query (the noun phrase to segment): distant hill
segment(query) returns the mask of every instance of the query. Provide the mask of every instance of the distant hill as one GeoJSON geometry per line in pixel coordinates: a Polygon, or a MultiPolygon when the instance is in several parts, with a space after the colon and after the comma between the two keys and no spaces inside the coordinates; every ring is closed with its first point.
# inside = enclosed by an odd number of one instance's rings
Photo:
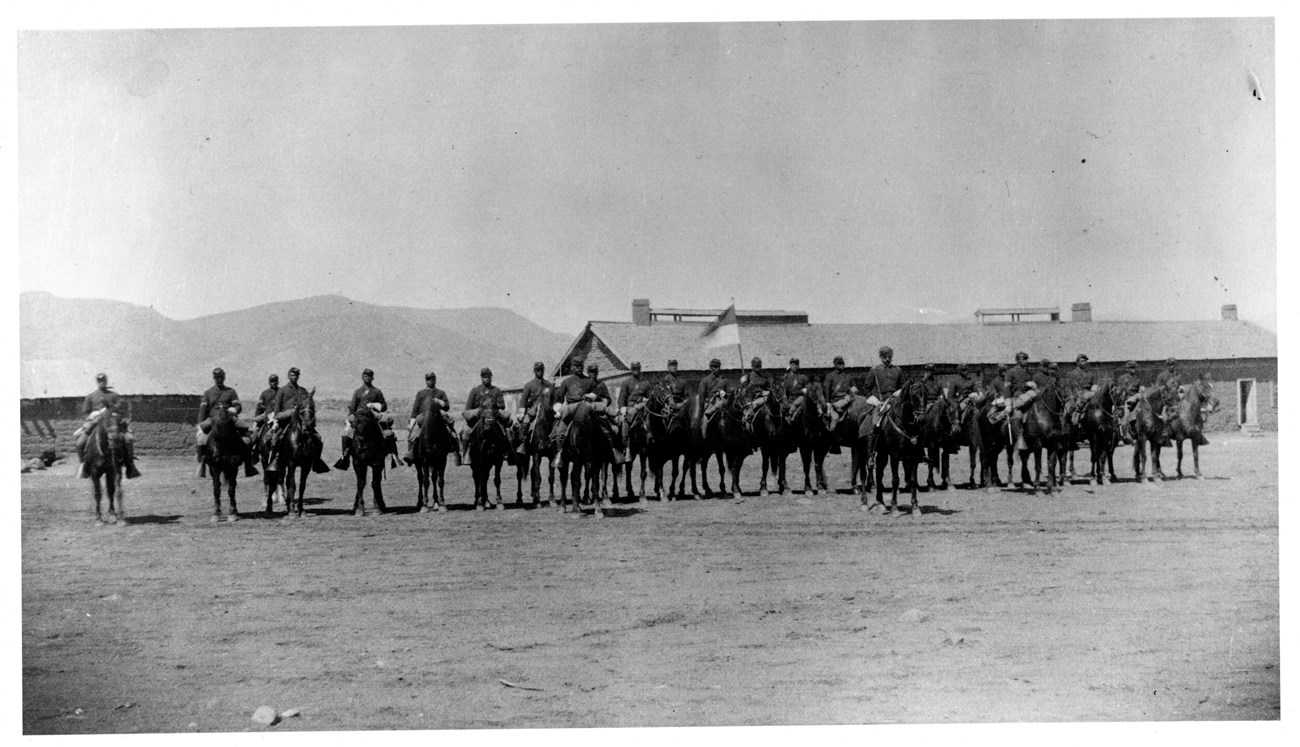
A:
{"type": "Polygon", "coordinates": [[[332,295],[276,303],[183,321],[172,320],[148,308],[120,302],[62,298],[38,292],[20,296],[20,350],[23,397],[82,395],[93,386],[93,371],[105,370],[116,388],[125,393],[200,392],[210,385],[210,370],[218,364],[226,370],[228,382],[249,400],[265,386],[266,376],[275,371],[283,380],[290,365],[302,369],[302,384],[316,388],[321,399],[343,399],[360,385],[360,371],[368,366],[376,372],[376,384],[392,399],[406,400],[423,385],[424,374],[432,369],[453,401],[460,401],[478,381],[481,367],[492,367],[498,386],[518,386],[530,378],[532,362],[542,359],[550,368],[571,342],[571,337],[546,330],[514,312],[497,308],[445,309],[437,310],[379,306],[332,295]]]}

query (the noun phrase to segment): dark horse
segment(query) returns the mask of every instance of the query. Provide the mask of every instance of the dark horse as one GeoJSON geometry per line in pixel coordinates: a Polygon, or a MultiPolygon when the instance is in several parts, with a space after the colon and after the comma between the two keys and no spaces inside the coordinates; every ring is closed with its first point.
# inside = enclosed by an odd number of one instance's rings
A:
{"type": "MultiPolygon", "coordinates": [[[[707,404],[698,392],[690,395],[682,410],[687,415],[688,437],[685,443],[684,469],[690,475],[692,496],[697,498],[700,494],[696,480],[695,469],[698,464],[705,499],[712,497],[713,492],[709,486],[708,475],[709,459],[716,456],[718,468],[720,490],[724,489],[726,475],[723,451],[721,447],[721,438],[707,438],[703,429],[707,404]]],[[[710,418],[708,426],[711,431],[717,427],[722,414],[715,411],[710,418]]],[[[679,494],[684,495],[684,485],[679,494]]]]}
{"type": "Polygon", "coordinates": [[[1196,383],[1185,388],[1184,393],[1176,407],[1176,414],[1169,423],[1170,436],[1176,448],[1177,462],[1177,476],[1182,478],[1183,440],[1190,440],[1192,449],[1194,476],[1198,480],[1202,477],[1199,467],[1199,447],[1209,444],[1203,433],[1204,422],[1207,414],[1217,411],[1220,402],[1208,391],[1203,391],[1196,383]]]}
{"type": "Polygon", "coordinates": [[[476,419],[469,432],[467,452],[469,456],[475,490],[474,499],[474,510],[486,508],[501,509],[501,469],[511,451],[509,436],[499,419],[499,411],[489,404],[480,408],[476,419]],[[493,475],[494,469],[496,502],[489,499],[488,482],[493,475]]]}
{"type": "MultiPolygon", "coordinates": [[[[293,408],[289,421],[279,439],[269,464],[274,464],[283,471],[287,492],[285,504],[286,516],[295,515],[299,517],[303,516],[303,504],[308,475],[313,472],[320,474],[330,470],[321,460],[323,441],[316,430],[315,419],[314,387],[305,401],[293,408]]],[[[272,490],[268,490],[266,508],[267,516],[272,513],[272,490]]]]}
{"type": "Polygon", "coordinates": [[[1116,390],[1108,386],[1101,386],[1084,406],[1080,427],[1083,437],[1088,443],[1090,454],[1090,470],[1088,480],[1089,484],[1105,485],[1108,471],[1111,481],[1115,481],[1114,462],[1114,451],[1118,443],[1116,403],[1116,390]]]}
{"type": "Polygon", "coordinates": [[[228,521],[233,522],[238,519],[236,498],[237,480],[240,465],[244,462],[245,445],[237,429],[235,416],[227,408],[218,405],[211,408],[209,416],[210,427],[206,434],[206,442],[203,446],[203,461],[212,480],[214,501],[214,512],[210,520],[215,523],[221,520],[221,487],[224,478],[229,498],[229,514],[228,521]]]}
{"type": "Polygon", "coordinates": [[[619,475],[623,476],[626,494],[629,498],[634,496],[638,497],[640,503],[644,504],[645,496],[645,484],[650,471],[650,456],[648,448],[649,434],[646,407],[648,403],[643,402],[639,407],[632,409],[623,417],[629,418],[626,444],[627,461],[621,464],[613,463],[613,498],[619,498],[619,475]],[[632,472],[639,459],[640,468],[640,493],[633,493],[632,472]]]}
{"type": "MultiPolygon", "coordinates": [[[[816,495],[819,489],[828,490],[824,465],[831,443],[831,435],[823,418],[826,405],[823,388],[818,384],[813,383],[808,386],[802,402],[789,413],[784,433],[787,453],[797,451],[800,456],[804,478],[803,493],[816,495]]],[[[778,482],[779,493],[783,494],[789,489],[786,470],[786,456],[782,454],[779,465],[778,482]]]]}
{"type": "Polygon", "coordinates": [[[389,448],[379,421],[379,417],[370,406],[360,406],[355,410],[353,428],[353,467],[356,477],[356,490],[353,509],[353,515],[363,516],[368,514],[363,501],[367,472],[370,471],[374,508],[382,513],[387,511],[382,492],[382,482],[385,465],[385,458],[389,453],[389,448]]]}
{"type": "Polygon", "coordinates": [[[442,408],[430,397],[425,399],[417,418],[418,435],[411,442],[411,454],[417,478],[417,497],[416,510],[421,512],[442,511],[445,507],[445,476],[448,453],[458,445],[443,415],[442,408]]]}
{"type": "Polygon", "coordinates": [[[960,427],[957,404],[945,395],[941,395],[938,399],[928,405],[921,414],[921,442],[927,465],[927,489],[935,489],[934,473],[939,470],[941,483],[939,487],[946,490],[950,487],[949,471],[950,455],[957,450],[960,427]]]}
{"type": "MultiPolygon", "coordinates": [[[[999,456],[1005,453],[1007,467],[1007,480],[1013,480],[1014,462],[1014,454],[1009,413],[1004,410],[999,413],[1000,419],[995,422],[992,418],[997,411],[994,403],[998,398],[992,393],[988,393],[975,412],[974,425],[978,430],[978,439],[980,462],[980,487],[988,490],[1004,486],[999,477],[998,466],[999,456]]],[[[1005,403],[1008,409],[1011,403],[1005,403]]]]}
{"type": "Polygon", "coordinates": [[[682,485],[678,486],[678,458],[684,456],[690,441],[690,415],[686,406],[675,408],[672,403],[671,389],[667,384],[661,383],[652,389],[645,406],[647,437],[646,452],[654,479],[654,492],[657,499],[670,501],[684,493],[685,471],[681,473],[682,485]],[[663,467],[671,462],[670,478],[666,493],[663,484],[663,467]]]}
{"type": "Polygon", "coordinates": [[[101,507],[103,493],[107,492],[108,504],[108,523],[115,523],[125,518],[124,495],[122,477],[125,460],[125,451],[121,429],[116,415],[110,411],[105,411],[87,427],[85,447],[82,456],[82,474],[91,481],[97,523],[105,522],[101,507]]]}
{"type": "Polygon", "coordinates": [[[1065,418],[1068,406],[1062,393],[1063,387],[1057,382],[1044,387],[1033,400],[1025,413],[1021,428],[1022,437],[1025,447],[1021,452],[1021,473],[1023,482],[1029,482],[1028,469],[1028,454],[1033,453],[1035,469],[1030,492],[1036,496],[1042,475],[1042,458],[1045,450],[1048,461],[1048,482],[1045,492],[1050,495],[1058,486],[1058,469],[1062,472],[1060,486],[1064,487],[1064,464],[1072,441],[1065,418]]]}
{"type": "MultiPolygon", "coordinates": [[[[923,399],[923,385],[917,380],[904,385],[898,397],[883,414],[879,428],[875,435],[874,451],[875,463],[876,503],[884,507],[886,515],[896,510],[899,485],[899,465],[903,467],[903,475],[911,496],[910,515],[915,518],[921,514],[917,498],[917,467],[922,454],[920,413],[923,399]],[[883,497],[883,481],[884,473],[887,463],[891,469],[892,481],[892,502],[886,506],[883,497]]],[[[869,504],[866,509],[874,508],[874,504],[869,504]]]]}
{"type": "Polygon", "coordinates": [[[549,490],[546,506],[555,500],[555,462],[559,453],[551,437],[555,420],[552,404],[552,388],[545,388],[528,413],[529,420],[526,424],[520,423],[511,429],[511,444],[514,449],[513,460],[517,470],[517,503],[522,502],[522,486],[527,472],[530,483],[530,494],[534,507],[540,503],[542,459],[546,459],[549,490]],[[519,446],[523,447],[524,454],[518,454],[519,446]]]}
{"type": "Polygon", "coordinates": [[[1163,417],[1166,403],[1166,390],[1162,387],[1152,386],[1139,396],[1134,406],[1134,417],[1132,423],[1132,434],[1134,441],[1133,466],[1137,482],[1150,481],[1157,479],[1163,480],[1164,476],[1160,461],[1160,450],[1168,436],[1167,427],[1163,417]],[[1147,475],[1148,457],[1147,453],[1148,445],[1150,450],[1150,461],[1151,473],[1147,475]]]}
{"type": "MultiPolygon", "coordinates": [[[[864,506],[868,504],[873,483],[880,471],[872,468],[877,459],[876,440],[878,435],[873,429],[872,420],[875,409],[867,398],[858,394],[854,394],[830,437],[830,443],[837,446],[848,446],[850,450],[850,488],[861,495],[861,502],[864,506]]],[[[823,412],[828,413],[830,405],[826,403],[823,412]]],[[[821,392],[813,396],[820,400],[821,392]]]]}
{"type": "MultiPolygon", "coordinates": [[[[740,498],[739,475],[745,458],[752,452],[753,438],[744,425],[744,405],[739,391],[720,390],[713,395],[718,407],[706,433],[706,449],[712,452],[721,453],[726,459],[727,471],[730,476],[730,491],[733,498],[740,498]]],[[[726,474],[719,486],[721,492],[726,492],[726,474]]]]}
{"type": "Polygon", "coordinates": [[[594,515],[598,518],[603,516],[603,509],[609,507],[609,501],[601,496],[601,474],[609,460],[610,446],[597,419],[603,416],[586,400],[576,403],[561,445],[560,471],[561,475],[561,494],[559,506],[563,512],[568,513],[568,491],[572,491],[572,503],[575,515],[581,515],[583,502],[595,505],[594,515]]]}
{"type": "Polygon", "coordinates": [[[790,451],[790,442],[787,434],[781,399],[777,398],[777,391],[774,387],[763,397],[763,401],[749,414],[749,428],[752,435],[752,443],[757,446],[761,457],[761,476],[759,494],[763,496],[768,495],[768,485],[767,478],[770,471],[777,492],[782,495],[786,490],[784,470],[787,455],[790,451]]]}

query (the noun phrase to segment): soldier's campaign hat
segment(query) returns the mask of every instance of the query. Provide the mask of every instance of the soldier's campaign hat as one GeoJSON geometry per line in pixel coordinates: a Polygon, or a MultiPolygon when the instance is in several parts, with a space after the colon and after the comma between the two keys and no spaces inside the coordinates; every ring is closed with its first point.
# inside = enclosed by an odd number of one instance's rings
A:
{"type": "Polygon", "coordinates": [[[426,381],[431,380],[436,380],[436,373],[432,372],[426,373],[425,377],[426,381]]]}
{"type": "Polygon", "coordinates": [[[1058,363],[1055,361],[1048,361],[1046,365],[1049,370],[1056,370],[1058,367],[1058,363]]]}
{"type": "Polygon", "coordinates": [[[224,370],[219,367],[213,368],[212,374],[214,377],[219,376],[224,376],[225,374],[224,370]]]}
{"type": "Polygon", "coordinates": [[[292,367],[288,369],[288,373],[291,374],[300,374],[300,370],[296,367],[292,367]]]}
{"type": "Polygon", "coordinates": [[[931,363],[924,364],[924,370],[927,372],[931,372],[935,371],[935,364],[931,363]]]}
{"type": "Polygon", "coordinates": [[[762,367],[762,362],[760,358],[756,356],[756,357],[752,358],[751,363],[751,367],[762,367]]]}
{"type": "Polygon", "coordinates": [[[1041,367],[1046,368],[1050,367],[1052,361],[1046,357],[1041,359],[1040,363],[1041,367]]]}
{"type": "Polygon", "coordinates": [[[273,373],[269,375],[268,380],[270,382],[278,382],[279,378],[277,374],[273,373]]]}
{"type": "Polygon", "coordinates": [[[599,369],[597,362],[592,362],[587,365],[587,371],[590,373],[597,373],[599,369]]]}
{"type": "Polygon", "coordinates": [[[633,370],[640,371],[642,367],[640,361],[635,361],[631,363],[631,369],[633,370]]]}
{"type": "Polygon", "coordinates": [[[545,364],[540,361],[535,362],[533,367],[535,371],[538,370],[545,370],[545,364]]]}
{"type": "Polygon", "coordinates": [[[892,355],[894,351],[890,346],[886,345],[881,347],[877,353],[882,356],[887,354],[892,355]]]}
{"type": "Polygon", "coordinates": [[[1129,360],[1125,365],[1126,368],[1137,368],[1137,363],[1133,360],[1129,360]]]}
{"type": "Polygon", "coordinates": [[[791,357],[789,360],[790,365],[791,364],[799,364],[800,362],[799,358],[795,357],[791,357]]]}
{"type": "Polygon", "coordinates": [[[838,355],[833,358],[833,364],[844,364],[844,358],[838,355]]]}
{"type": "Polygon", "coordinates": [[[480,376],[491,376],[492,372],[490,368],[485,367],[480,370],[480,376]]]}
{"type": "Polygon", "coordinates": [[[961,363],[957,365],[957,372],[967,372],[969,369],[969,365],[965,363],[961,363]]]}
{"type": "Polygon", "coordinates": [[[997,367],[999,372],[1004,372],[1009,368],[1008,364],[1003,363],[999,363],[997,367]]]}
{"type": "Polygon", "coordinates": [[[1176,358],[1171,357],[1166,360],[1166,364],[1171,365],[1176,364],[1177,362],[1176,358]]]}
{"type": "Polygon", "coordinates": [[[373,376],[374,374],[373,370],[369,368],[365,368],[362,373],[364,375],[368,375],[373,376]]]}
{"type": "Polygon", "coordinates": [[[101,372],[96,374],[96,381],[101,382],[107,382],[107,375],[101,372]]]}
{"type": "Polygon", "coordinates": [[[1022,351],[1015,354],[1015,361],[1027,361],[1029,357],[1027,353],[1022,351]]]}
{"type": "Polygon", "coordinates": [[[710,359],[709,368],[720,368],[721,364],[720,360],[716,358],[710,359]]]}
{"type": "Polygon", "coordinates": [[[668,366],[676,366],[679,364],[678,363],[677,359],[670,359],[666,362],[668,366]]]}
{"type": "Polygon", "coordinates": [[[1080,353],[1076,358],[1076,362],[1079,361],[1088,361],[1089,357],[1084,353],[1080,353]]]}

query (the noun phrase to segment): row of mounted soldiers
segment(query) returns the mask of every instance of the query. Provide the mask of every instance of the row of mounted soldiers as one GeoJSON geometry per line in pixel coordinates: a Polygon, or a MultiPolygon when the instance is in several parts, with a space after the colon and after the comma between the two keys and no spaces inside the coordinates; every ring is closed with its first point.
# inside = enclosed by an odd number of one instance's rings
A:
{"type": "MultiPolygon", "coordinates": [[[[544,393],[554,401],[561,431],[579,401],[591,402],[613,448],[616,463],[626,461],[627,428],[657,385],[666,385],[673,407],[682,408],[690,393],[686,380],[679,374],[677,360],[667,361],[667,373],[654,382],[642,376],[640,363],[632,363],[630,379],[623,384],[616,403],[599,377],[598,365],[575,358],[569,364],[570,375],[557,386],[544,378],[545,364],[534,363],[533,378],[521,390],[519,406],[512,417],[506,411],[503,391],[492,383],[491,369],[481,369],[481,383],[470,391],[462,416],[470,428],[487,412],[507,427],[525,422],[544,393]]],[[[821,386],[828,405],[829,428],[832,432],[855,394],[863,395],[876,410],[875,424],[906,383],[905,373],[893,363],[893,350],[886,345],[879,350],[880,363],[867,370],[857,381],[845,368],[843,356],[835,356],[832,369],[817,383],[801,372],[799,358],[791,358],[780,378],[764,373],[761,360],[755,356],[748,371],[735,383],[722,376],[720,360],[711,359],[708,373],[696,386],[705,409],[704,428],[714,414],[717,391],[740,392],[750,412],[776,391],[786,404],[788,420],[803,406],[808,386],[821,386]]],[[[984,382],[964,364],[957,366],[957,378],[946,386],[936,378],[934,364],[926,364],[921,378],[926,404],[948,395],[964,405],[981,405],[992,399],[999,401],[992,417],[1019,412],[1038,392],[1061,379],[1079,395],[1075,418],[1102,384],[1114,383],[1127,398],[1123,434],[1128,441],[1133,402],[1146,393],[1135,361],[1128,361],[1108,383],[1090,366],[1087,354],[1078,354],[1074,367],[1061,374],[1056,362],[1045,359],[1032,371],[1026,353],[1020,352],[1012,365],[1001,364],[991,381],[984,382]]],[[[241,420],[236,423],[245,444],[245,474],[257,475],[253,443],[265,437],[273,439],[298,405],[311,403],[311,393],[299,384],[300,370],[294,366],[288,370],[288,383],[281,387],[277,374],[270,375],[268,388],[259,395],[252,425],[241,420]]],[[[88,428],[102,418],[112,418],[124,435],[127,478],[140,475],[134,464],[133,437],[121,407],[121,397],[109,387],[106,374],[96,375],[97,388],[85,397],[82,410],[86,425],[75,433],[79,458],[82,453],[88,428]]],[[[337,469],[348,469],[352,448],[352,427],[357,407],[368,407],[380,413],[388,410],[384,392],[374,385],[374,372],[367,367],[349,402],[337,469]]],[[[237,415],[243,410],[237,392],[225,384],[225,372],[218,366],[212,373],[214,383],[202,396],[198,416],[199,439],[210,429],[212,408],[224,407],[237,415]]],[[[416,393],[408,425],[410,443],[420,431],[419,414],[430,399],[455,434],[448,396],[436,386],[437,375],[429,372],[425,388],[416,393]]],[[[1183,379],[1172,357],[1152,384],[1178,398],[1183,379]]],[[[461,429],[456,443],[447,444],[458,465],[467,457],[467,429],[461,429]]],[[[398,454],[391,415],[380,419],[392,455],[398,454]]],[[[1208,373],[1193,384],[1209,395],[1208,373]]],[[[404,460],[411,462],[409,445],[404,460]]]]}

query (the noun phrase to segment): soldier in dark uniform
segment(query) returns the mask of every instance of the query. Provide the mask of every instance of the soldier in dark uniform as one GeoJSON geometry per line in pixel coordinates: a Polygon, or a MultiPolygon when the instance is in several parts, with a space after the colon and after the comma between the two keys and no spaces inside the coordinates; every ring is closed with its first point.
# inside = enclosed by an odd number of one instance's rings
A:
{"type": "Polygon", "coordinates": [[[625,444],[629,441],[631,426],[639,416],[654,387],[652,383],[641,376],[641,362],[632,362],[631,367],[631,377],[622,387],[619,395],[617,423],[620,427],[620,432],[625,444]]]}
{"type": "MultiPolygon", "coordinates": [[[[414,461],[412,448],[414,442],[419,436],[424,426],[422,414],[427,404],[432,403],[432,412],[435,417],[442,417],[447,425],[448,433],[455,434],[455,423],[449,412],[450,406],[448,397],[444,391],[436,387],[437,375],[433,372],[427,372],[425,378],[426,386],[417,392],[413,399],[408,425],[407,449],[403,459],[408,465],[412,465],[414,461]]],[[[455,449],[456,443],[454,439],[450,445],[458,466],[460,462],[460,451],[455,449]]]]}
{"type": "Polygon", "coordinates": [[[720,390],[727,390],[727,385],[720,373],[721,363],[719,359],[715,358],[710,361],[709,372],[701,381],[698,388],[701,405],[705,408],[704,415],[701,419],[701,434],[707,436],[708,423],[717,407],[711,400],[716,392],[720,390]]]}
{"type": "Polygon", "coordinates": [[[921,380],[921,384],[923,399],[923,408],[928,409],[930,405],[937,401],[943,397],[943,389],[942,382],[938,380],[935,374],[936,366],[934,363],[927,363],[924,367],[924,371],[921,380]]]}
{"type": "MultiPolygon", "coordinates": [[[[82,408],[83,426],[74,433],[79,463],[84,457],[84,448],[88,438],[88,432],[95,422],[103,422],[106,426],[114,425],[122,432],[125,466],[125,476],[129,479],[141,476],[134,463],[133,435],[129,429],[129,424],[121,408],[121,397],[109,387],[107,375],[99,372],[96,376],[97,388],[84,398],[82,408]]],[[[87,479],[86,465],[82,464],[80,468],[80,476],[87,479]]]]}
{"type": "Polygon", "coordinates": [[[544,363],[539,361],[534,364],[533,369],[534,378],[525,384],[521,390],[519,407],[515,414],[515,421],[526,425],[531,422],[533,416],[531,412],[535,404],[540,401],[545,390],[554,388],[552,382],[544,378],[545,368],[544,363]]]}
{"type": "Polygon", "coordinates": [[[1039,367],[1031,374],[1031,381],[1033,381],[1036,389],[1040,394],[1056,381],[1052,371],[1053,362],[1045,358],[1040,361],[1039,367]]]}
{"type": "Polygon", "coordinates": [[[498,423],[504,428],[508,428],[511,420],[505,411],[504,392],[492,383],[493,374],[490,368],[485,367],[480,371],[481,383],[472,388],[466,400],[465,408],[462,414],[467,427],[460,432],[460,441],[464,464],[470,464],[468,448],[470,432],[476,425],[485,409],[493,413],[498,423]]]}
{"type": "Polygon", "coordinates": [[[741,391],[745,399],[744,415],[742,419],[746,429],[752,431],[752,413],[766,402],[766,397],[771,396],[771,382],[762,372],[762,363],[760,357],[754,357],[751,361],[751,369],[743,375],[740,380],[741,391]]]}
{"type": "Polygon", "coordinates": [[[950,385],[951,395],[958,405],[959,415],[959,424],[965,428],[974,411],[974,404],[980,396],[980,382],[972,375],[968,364],[962,363],[957,366],[957,377],[950,385]]]}
{"type": "Polygon", "coordinates": [[[255,408],[254,421],[259,427],[254,437],[254,445],[260,443],[269,428],[269,422],[275,410],[273,405],[280,388],[278,375],[273,373],[268,376],[268,388],[262,391],[255,408]]]}
{"type": "Polygon", "coordinates": [[[884,415],[901,392],[906,380],[901,369],[892,363],[893,349],[888,346],[882,346],[879,351],[880,364],[871,368],[867,373],[865,379],[865,391],[868,403],[874,408],[873,427],[879,428],[884,415]]]}
{"type": "Polygon", "coordinates": [[[1155,382],[1155,386],[1160,387],[1166,390],[1168,403],[1176,401],[1178,393],[1178,389],[1181,384],[1181,374],[1176,370],[1177,360],[1171,357],[1166,360],[1166,364],[1164,369],[1158,373],[1155,382]]]}
{"type": "Polygon", "coordinates": [[[597,422],[602,429],[611,448],[612,454],[612,459],[615,464],[625,464],[628,460],[624,446],[625,442],[615,424],[614,417],[613,399],[609,392],[606,384],[598,380],[598,363],[592,362],[587,365],[588,378],[593,382],[591,394],[593,395],[592,408],[597,414],[597,422]]]}
{"type": "MultiPolygon", "coordinates": [[[[387,406],[383,391],[373,385],[374,373],[367,367],[362,373],[363,385],[355,390],[347,408],[347,417],[342,438],[342,455],[335,465],[336,469],[344,470],[349,469],[356,409],[360,407],[369,407],[377,413],[386,412],[387,406]]],[[[397,451],[395,434],[392,430],[393,421],[390,415],[378,419],[389,453],[396,457],[397,451]]]]}
{"type": "Polygon", "coordinates": [[[831,408],[831,419],[828,427],[833,432],[846,409],[852,401],[852,397],[855,392],[851,377],[845,370],[845,362],[843,357],[836,355],[833,360],[833,370],[826,375],[822,383],[824,395],[831,408]]]}
{"type": "Polygon", "coordinates": [[[669,358],[666,365],[668,370],[661,380],[669,389],[672,403],[675,410],[681,410],[689,396],[688,386],[684,378],[678,374],[678,360],[669,358]]]}
{"type": "Polygon", "coordinates": [[[792,423],[799,417],[804,406],[809,379],[807,375],[800,372],[800,361],[796,356],[789,359],[788,369],[782,376],[781,385],[786,403],[786,421],[792,423]]]}
{"type": "Polygon", "coordinates": [[[305,404],[311,409],[311,413],[314,417],[314,406],[307,390],[299,384],[300,370],[296,367],[291,367],[287,373],[288,383],[278,388],[273,400],[267,405],[267,413],[271,422],[271,429],[267,442],[267,447],[273,449],[278,441],[282,430],[288,422],[292,420],[293,412],[301,405],[305,404]]]}
{"type": "Polygon", "coordinates": [[[1071,393],[1075,396],[1075,408],[1071,414],[1071,421],[1073,425],[1078,426],[1089,403],[1095,395],[1099,388],[1099,380],[1095,371],[1089,367],[1089,357],[1081,352],[1076,358],[1076,366],[1068,372],[1067,379],[1071,393]]]}
{"type": "Polygon", "coordinates": [[[1115,378],[1115,385],[1120,391],[1124,399],[1125,412],[1121,424],[1121,435],[1125,443],[1131,444],[1133,440],[1131,429],[1131,425],[1134,418],[1134,407],[1139,396],[1145,393],[1145,388],[1141,383],[1137,363],[1130,359],[1115,378]]]}
{"type": "Polygon", "coordinates": [[[245,477],[252,477],[260,472],[254,467],[249,423],[237,417],[242,410],[242,404],[235,389],[225,386],[225,375],[223,369],[218,367],[213,370],[214,385],[204,392],[201,401],[198,416],[198,429],[205,436],[210,432],[212,425],[211,414],[214,408],[226,408],[235,418],[235,430],[240,434],[244,449],[245,477]]]}
{"type": "MultiPolygon", "coordinates": [[[[595,381],[586,376],[582,359],[575,356],[570,362],[569,369],[570,373],[556,388],[553,395],[554,408],[558,425],[566,424],[571,418],[577,403],[583,400],[594,401],[595,381]]],[[[562,435],[564,428],[558,428],[558,434],[562,435]]]]}

